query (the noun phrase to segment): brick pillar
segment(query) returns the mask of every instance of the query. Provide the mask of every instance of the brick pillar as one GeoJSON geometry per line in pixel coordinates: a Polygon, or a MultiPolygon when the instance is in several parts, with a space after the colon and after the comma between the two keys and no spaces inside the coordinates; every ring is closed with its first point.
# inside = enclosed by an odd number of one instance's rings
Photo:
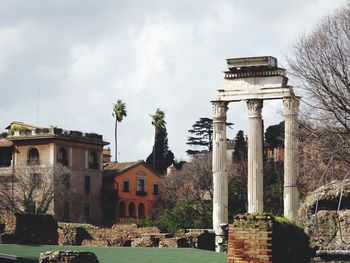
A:
{"type": "Polygon", "coordinates": [[[233,224],[229,226],[228,246],[227,263],[248,263],[252,262],[257,263],[272,263],[272,239],[273,217],[269,215],[252,215],[249,214],[245,215],[235,216],[233,224]]]}

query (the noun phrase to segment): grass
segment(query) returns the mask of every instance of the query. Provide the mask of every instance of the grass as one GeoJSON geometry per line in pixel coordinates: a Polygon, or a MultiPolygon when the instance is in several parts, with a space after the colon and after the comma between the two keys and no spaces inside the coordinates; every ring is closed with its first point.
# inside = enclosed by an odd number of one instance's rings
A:
{"type": "Polygon", "coordinates": [[[226,263],[226,254],[196,249],[182,248],[129,248],[93,247],[71,246],[60,246],[38,245],[28,245],[6,244],[0,244],[0,253],[10,254],[29,259],[38,259],[40,254],[40,253],[48,251],[65,250],[72,250],[89,251],[95,253],[101,263],[111,263],[115,262],[122,263],[132,263],[130,262],[147,263],[151,262],[154,263],[179,263],[177,262],[186,263],[193,263],[197,262],[206,263],[226,263]]]}

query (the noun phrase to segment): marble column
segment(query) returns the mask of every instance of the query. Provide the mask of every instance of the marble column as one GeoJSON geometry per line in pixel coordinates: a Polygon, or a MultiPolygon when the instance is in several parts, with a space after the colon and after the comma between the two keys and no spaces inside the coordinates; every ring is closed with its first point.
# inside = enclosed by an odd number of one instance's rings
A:
{"type": "Polygon", "coordinates": [[[299,201],[299,196],[298,189],[296,184],[298,171],[297,167],[298,149],[297,132],[298,126],[297,122],[299,105],[299,99],[296,97],[289,97],[287,98],[283,98],[283,112],[285,119],[285,132],[284,155],[284,216],[289,219],[293,221],[296,219],[299,201]]]}
{"type": "Polygon", "coordinates": [[[248,213],[263,212],[263,133],[262,128],[263,130],[262,118],[261,113],[263,105],[263,100],[257,99],[247,100],[248,112],[248,178],[248,213]]]}
{"type": "Polygon", "coordinates": [[[213,103],[213,138],[212,161],[213,183],[213,226],[216,236],[215,242],[216,244],[216,252],[223,252],[224,234],[221,225],[228,223],[228,194],[227,161],[226,128],[226,122],[227,102],[217,101],[213,103]]]}

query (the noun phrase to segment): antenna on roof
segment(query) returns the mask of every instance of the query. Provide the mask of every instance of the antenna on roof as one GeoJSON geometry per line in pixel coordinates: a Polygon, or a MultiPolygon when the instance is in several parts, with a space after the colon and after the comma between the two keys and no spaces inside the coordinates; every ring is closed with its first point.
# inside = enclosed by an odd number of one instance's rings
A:
{"type": "Polygon", "coordinates": [[[40,90],[38,87],[37,92],[37,103],[36,107],[37,105],[36,109],[37,113],[36,111],[36,124],[39,125],[39,102],[40,94],[40,90]]]}

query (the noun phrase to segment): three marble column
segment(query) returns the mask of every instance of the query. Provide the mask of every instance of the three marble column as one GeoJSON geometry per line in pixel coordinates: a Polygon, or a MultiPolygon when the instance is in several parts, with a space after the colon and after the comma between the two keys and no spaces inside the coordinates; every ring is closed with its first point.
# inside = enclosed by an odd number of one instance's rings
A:
{"type": "MultiPolygon", "coordinates": [[[[221,244],[223,241],[223,233],[220,225],[228,223],[228,190],[226,140],[226,115],[228,102],[222,101],[214,101],[213,106],[213,157],[212,161],[213,165],[213,186],[214,190],[213,203],[213,226],[216,236],[217,251],[221,251],[221,244]]],[[[262,115],[263,99],[252,99],[247,101],[248,113],[248,213],[264,212],[263,205],[263,130],[262,115]]],[[[296,183],[298,170],[297,165],[298,148],[297,147],[297,119],[298,115],[299,99],[293,96],[283,98],[283,111],[285,119],[285,143],[284,166],[284,216],[291,220],[295,220],[299,202],[298,189],[296,183]]]]}
{"type": "MultiPolygon", "coordinates": [[[[216,101],[213,105],[213,179],[214,189],[213,212],[213,223],[215,231],[220,232],[220,225],[228,222],[227,214],[228,201],[227,192],[227,175],[226,130],[226,115],[228,102],[220,101],[216,101]]],[[[248,213],[264,212],[263,197],[263,126],[261,113],[263,105],[263,99],[253,99],[247,101],[248,113],[248,213]]],[[[298,189],[296,185],[297,175],[297,140],[296,133],[298,128],[297,123],[299,100],[297,97],[287,97],[283,99],[283,111],[285,119],[285,138],[284,171],[284,216],[289,219],[294,220],[298,206],[298,189]]]]}

